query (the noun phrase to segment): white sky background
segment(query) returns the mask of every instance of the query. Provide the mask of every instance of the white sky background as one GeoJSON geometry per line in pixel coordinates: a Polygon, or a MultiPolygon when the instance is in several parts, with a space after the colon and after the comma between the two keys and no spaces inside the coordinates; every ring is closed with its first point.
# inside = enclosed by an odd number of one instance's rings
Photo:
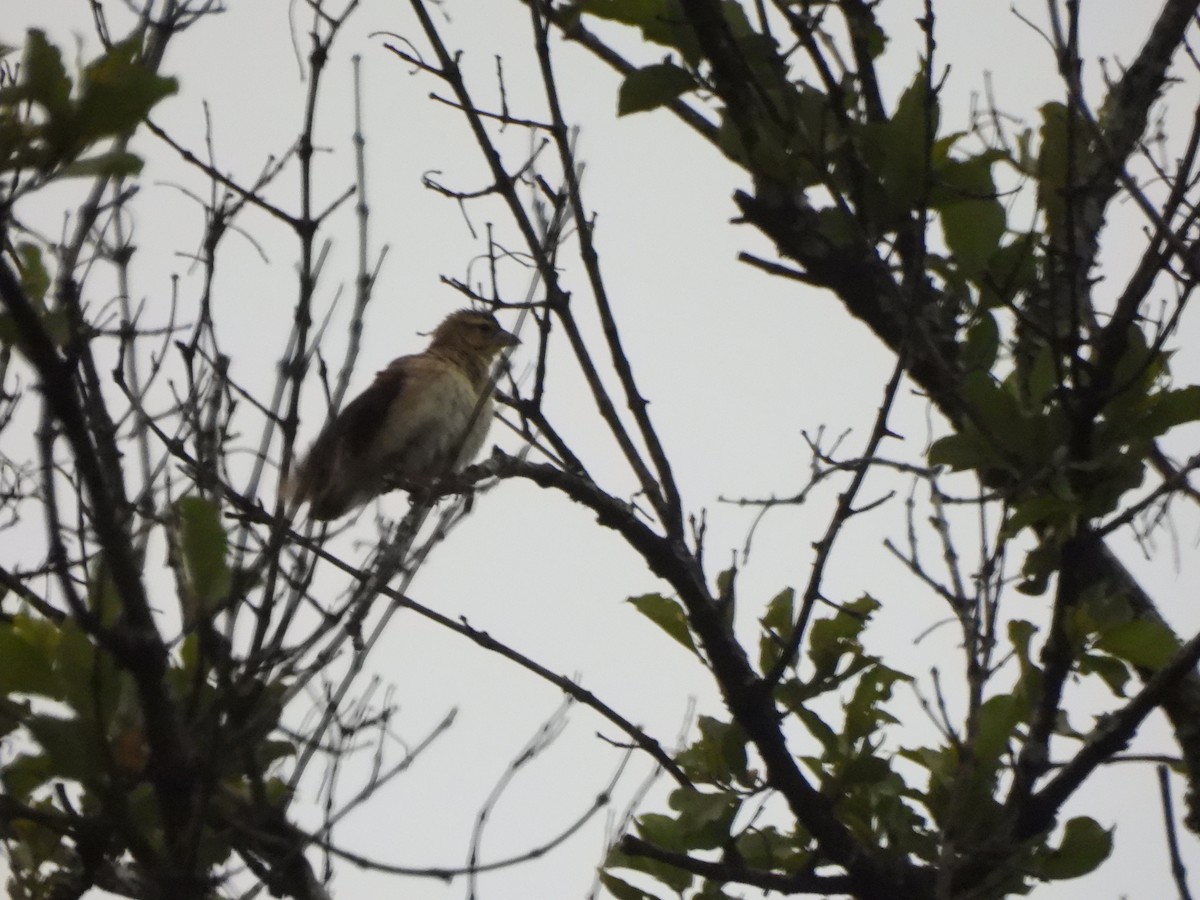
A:
{"type": "MultiPolygon", "coordinates": [[[[625,345],[691,511],[709,510],[708,565],[713,575],[743,543],[754,512],[718,503],[718,496],[790,495],[804,484],[809,464],[801,429],[853,430],[845,451],[861,449],[894,360],[832,297],[761,274],[736,262],[737,251],[771,252],[750,230],[730,224],[733,188],[745,186],[743,174],[664,112],[615,119],[617,77],[580,49],[554,41],[566,116],[581,125],[586,199],[598,215],[596,241],[625,345]]],[[[618,539],[562,498],[511,482],[480,499],[474,516],[438,551],[411,588],[414,598],[448,615],[460,616],[557,672],[578,675],[587,688],[670,747],[694,696],[701,712],[721,709],[704,671],[622,600],[659,587],[618,539]]],[[[421,173],[437,168],[446,185],[472,191],[489,180],[461,115],[426,98],[440,83],[411,73],[372,32],[395,31],[427,50],[407,3],[368,0],[336,42],[318,113],[317,209],[353,182],[351,55],[362,54],[372,238],[391,247],[368,316],[355,392],[389,359],[424,346],[421,336],[462,299],[437,281],[442,274],[460,277],[483,245],[472,240],[457,205],[421,188],[421,173]]],[[[395,865],[462,865],[476,811],[511,760],[561,700],[556,690],[451,634],[401,614],[372,659],[375,675],[396,688],[395,734],[416,743],[454,706],[458,722],[416,766],[338,828],[337,844],[395,865]]],[[[288,3],[259,1],[203,23],[172,44],[162,71],[181,77],[182,91],[153,115],[183,145],[203,150],[205,101],[210,107],[219,168],[246,183],[299,132],[304,89],[292,44],[288,3]]],[[[826,595],[848,601],[867,591],[885,603],[867,637],[868,648],[929,686],[928,669],[940,663],[951,685],[959,672],[952,628],[913,641],[946,613],[879,545],[883,537],[904,538],[903,485],[872,478],[863,500],[896,486],[901,493],[884,510],[852,521],[826,575],[826,595]]],[[[943,132],[962,127],[989,70],[1000,107],[1037,125],[1036,108],[1062,95],[1049,47],[1002,2],[941,2],[937,9],[939,62],[953,66],[942,99],[943,132]]],[[[233,377],[245,385],[267,385],[284,350],[296,291],[294,243],[281,226],[253,211],[239,220],[267,250],[267,263],[239,236],[228,237],[213,296],[233,377]]],[[[621,736],[587,710],[575,709],[565,735],[518,779],[496,812],[482,848],[485,861],[520,852],[551,837],[582,811],[607,782],[621,755],[594,735],[621,736]]],[[[1172,893],[1153,768],[1126,764],[1099,774],[1065,811],[1117,826],[1115,855],[1091,878],[1041,888],[1042,898],[1159,898],[1172,893]]],[[[183,255],[197,250],[202,211],[170,185],[184,183],[208,196],[203,180],[148,134],[136,146],[151,159],[137,209],[134,301],[145,299],[150,322],[163,315],[173,273],[187,302],[199,292],[183,255]]],[[[543,118],[526,13],[518,2],[450,0],[447,40],[468,52],[463,64],[480,105],[497,108],[493,55],[503,54],[510,107],[516,115],[543,118]]],[[[761,526],[739,585],[747,636],[763,603],[786,585],[801,588],[841,486],[827,483],[804,508],[777,510],[761,526]]],[[[549,899],[585,897],[604,844],[603,817],[547,859],[484,878],[480,897],[549,899]]],[[[1196,518],[1179,517],[1179,567],[1165,533],[1151,563],[1127,543],[1123,555],[1183,636],[1200,627],[1195,595],[1196,518]]],[[[604,487],[621,496],[632,489],[561,346],[550,371],[551,409],[604,487]]],[[[1129,60],[1158,5],[1095,0],[1085,4],[1081,40],[1094,104],[1100,100],[1097,56],[1129,60]]],[[[1,42],[19,45],[25,26],[43,26],[62,47],[81,37],[86,59],[95,49],[85,0],[5,0],[1,42]]],[[[324,347],[336,368],[354,290],[356,223],[348,203],[324,232],[334,243],[316,301],[321,310],[344,293],[324,347]]],[[[891,0],[882,9],[892,42],[881,70],[889,100],[910,82],[919,51],[921,3],[891,0]]],[[[466,885],[365,874],[341,867],[334,895],[429,900],[465,896],[466,885]]],[[[927,440],[924,403],[908,397],[892,426],[907,439],[893,454],[918,458],[927,440]]],[[[1137,258],[1114,230],[1103,262],[1116,286],[1137,258]]],[[[1182,142],[1196,98],[1193,78],[1174,101],[1171,134],[1182,142]]],[[[921,741],[929,729],[910,692],[901,687],[895,710],[921,741]]],[[[36,200],[42,228],[57,234],[65,191],[36,200]]],[[[315,436],[325,413],[314,380],[301,428],[305,441],[315,436]]],[[[494,204],[470,211],[477,229],[494,220],[511,247],[518,241],[494,204]]],[[[1007,614],[1041,621],[1047,601],[1011,596],[1007,614]]],[[[1175,752],[1157,716],[1134,747],[1175,752]]],[[[284,177],[268,195],[286,209],[296,209],[296,179],[284,177]]],[[[637,757],[613,808],[626,803],[648,763],[637,757]]],[[[1173,361],[1180,383],[1197,381],[1197,355],[1173,361]]],[[[1183,831],[1184,860],[1200,874],[1200,845],[1183,831]]],[[[1012,5],[1035,23],[1045,23],[1044,4],[1022,0],[1012,5]]],[[[629,43],[627,54],[648,64],[663,52],[629,43]]],[[[379,505],[390,516],[402,515],[406,500],[394,493],[379,505]]],[[[1104,693],[1088,690],[1084,710],[1111,708],[1104,693]]],[[[355,527],[366,542],[374,535],[370,510],[355,527]]],[[[568,277],[581,307],[588,301],[577,271],[568,277]]],[[[498,427],[491,436],[511,451],[518,443],[498,427]]],[[[512,274],[508,300],[521,299],[524,284],[512,274]]],[[[527,347],[514,357],[518,373],[534,357],[527,347]]],[[[296,11],[301,51],[309,18],[296,11]]],[[[1126,228],[1141,227],[1131,208],[1121,212],[1126,228]]],[[[6,560],[21,560],[20,547],[0,549],[6,560]]],[[[343,775],[349,796],[356,779],[352,765],[343,775]]],[[[1072,723],[1086,731],[1091,719],[1080,712],[1072,723]]],[[[661,809],[661,790],[643,808],[661,809]]]]}

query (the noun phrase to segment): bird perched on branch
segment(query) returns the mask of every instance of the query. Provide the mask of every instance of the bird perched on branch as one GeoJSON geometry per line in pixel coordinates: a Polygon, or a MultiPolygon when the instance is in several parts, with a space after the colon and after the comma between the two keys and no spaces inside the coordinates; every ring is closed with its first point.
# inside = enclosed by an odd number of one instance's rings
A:
{"type": "Polygon", "coordinates": [[[520,343],[514,335],[504,330],[491,314],[462,309],[449,315],[437,328],[426,351],[396,359],[376,375],[374,382],[325,425],[305,458],[283,485],[283,495],[297,505],[308,501],[310,518],[331,521],[395,486],[417,491],[470,464],[484,442],[493,414],[491,363],[500,350],[520,343]]]}

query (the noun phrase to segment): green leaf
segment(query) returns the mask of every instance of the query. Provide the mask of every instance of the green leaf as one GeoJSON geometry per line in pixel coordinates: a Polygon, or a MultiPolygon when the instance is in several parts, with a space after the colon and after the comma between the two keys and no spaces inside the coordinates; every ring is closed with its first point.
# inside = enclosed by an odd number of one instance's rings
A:
{"type": "Polygon", "coordinates": [[[748,781],[746,743],[746,736],[739,726],[708,716],[701,716],[699,722],[700,737],[690,747],[678,754],[676,761],[687,775],[696,783],[728,784],[736,780],[744,783],[748,781]]]}
{"type": "MultiPolygon", "coordinates": [[[[70,337],[71,329],[70,319],[65,310],[58,309],[50,311],[41,310],[41,323],[51,341],[60,347],[65,346],[70,337]]],[[[21,339],[16,325],[9,313],[0,313],[0,344],[7,346],[15,346],[21,350],[21,339]]]]}
{"type": "Polygon", "coordinates": [[[979,470],[991,468],[1008,468],[1007,463],[1003,456],[994,446],[975,431],[971,430],[942,437],[932,444],[928,453],[928,460],[931,466],[943,465],[948,467],[953,471],[979,470]]]}
{"type": "Polygon", "coordinates": [[[1143,330],[1135,325],[1129,325],[1124,331],[1124,349],[1112,375],[1111,383],[1123,389],[1110,402],[1108,411],[1141,411],[1155,383],[1164,373],[1166,366],[1165,355],[1152,349],[1149,345],[1143,330]]]}
{"type": "Polygon", "coordinates": [[[2,626],[0,630],[0,695],[6,696],[15,693],[28,693],[56,699],[61,698],[61,687],[54,673],[52,661],[45,648],[34,646],[9,626],[2,626]]]}
{"type": "Polygon", "coordinates": [[[622,851],[619,845],[610,851],[605,864],[605,868],[625,868],[642,872],[651,876],[681,895],[692,883],[694,879],[693,875],[671,865],[644,857],[631,855],[622,851]]]}
{"type": "Polygon", "coordinates": [[[98,752],[99,738],[94,723],[82,718],[74,717],[67,719],[46,715],[31,715],[25,719],[24,725],[43,750],[54,777],[88,783],[96,782],[102,772],[102,755],[98,752]]]}
{"type": "Polygon", "coordinates": [[[6,696],[0,695],[0,740],[15,731],[32,711],[32,704],[27,701],[18,701],[6,696]]]}
{"type": "Polygon", "coordinates": [[[1065,521],[1079,512],[1078,503],[1049,494],[1040,494],[1022,500],[1014,508],[1013,512],[1004,523],[1003,534],[1008,537],[1015,537],[1023,528],[1032,527],[1047,522],[1065,521]]]}
{"type": "Polygon", "coordinates": [[[864,156],[870,169],[878,173],[887,197],[887,209],[873,210],[877,219],[887,221],[916,207],[921,200],[928,197],[932,185],[933,145],[938,130],[939,112],[936,96],[929,92],[924,70],[920,70],[902,95],[890,120],[886,123],[866,125],[861,131],[864,156]]]}
{"type": "Polygon", "coordinates": [[[794,619],[794,589],[789,587],[782,590],[768,604],[767,611],[761,620],[763,627],[778,634],[785,634],[791,629],[794,619]]]}
{"type": "Polygon", "coordinates": [[[715,580],[717,589],[717,594],[718,598],[733,598],[737,574],[736,566],[721,571],[717,575],[715,580]]]}
{"type": "Polygon", "coordinates": [[[28,242],[22,242],[16,247],[21,286],[29,298],[43,309],[46,295],[50,287],[51,279],[42,259],[41,247],[28,242]]]}
{"type": "Polygon", "coordinates": [[[194,853],[194,864],[198,871],[210,871],[222,867],[228,860],[232,854],[234,849],[231,845],[229,834],[217,829],[202,829],[197,836],[194,853]]]}
{"type": "MultiPolygon", "coordinates": [[[[176,80],[153,73],[140,61],[140,40],[134,39],[116,44],[84,68],[72,95],[72,83],[57,48],[51,45],[40,30],[29,31],[18,84],[0,90],[0,167],[8,171],[23,169],[35,171],[41,178],[26,179],[23,188],[37,187],[59,176],[129,175],[140,171],[141,161],[130,152],[108,151],[80,160],[81,154],[98,141],[130,133],[162,98],[178,90],[176,80]],[[27,111],[25,103],[37,104],[41,110],[27,111]]],[[[0,339],[12,343],[11,336],[0,333],[0,339]]],[[[9,331],[0,323],[0,331],[9,331]]]]}
{"type": "Polygon", "coordinates": [[[976,413],[984,422],[995,439],[1008,441],[1027,429],[1026,417],[1022,412],[1015,393],[987,373],[975,372],[967,375],[963,381],[963,392],[976,413]]]}
{"type": "Polygon", "coordinates": [[[1061,382],[1061,374],[1059,368],[1059,358],[1057,352],[1049,346],[1043,346],[1038,351],[1026,377],[1028,395],[1035,411],[1041,409],[1058,389],[1061,382]]]}
{"type": "Polygon", "coordinates": [[[1163,391],[1152,395],[1148,398],[1150,406],[1148,413],[1130,429],[1130,434],[1137,437],[1152,438],[1162,435],[1177,425],[1200,420],[1200,385],[1191,385],[1182,388],[1163,391]]]}
{"type": "Polygon", "coordinates": [[[1140,441],[1137,445],[1119,449],[1110,447],[1088,463],[1073,464],[1070,468],[1089,473],[1090,487],[1081,499],[1080,516],[1087,518],[1099,518],[1115,510],[1125,494],[1141,486],[1145,478],[1147,468],[1145,458],[1148,448],[1140,441]]]}
{"type": "MultiPolygon", "coordinates": [[[[34,307],[48,336],[59,346],[64,346],[70,336],[71,324],[66,311],[61,309],[47,309],[45,301],[52,279],[44,264],[41,248],[31,242],[23,242],[16,246],[16,263],[22,287],[33,302],[34,307]]],[[[10,313],[0,311],[0,345],[21,347],[20,334],[10,313]]]]}
{"type": "Polygon", "coordinates": [[[52,621],[24,613],[18,613],[12,617],[10,625],[26,642],[44,652],[48,658],[52,655],[57,647],[64,629],[52,621]]]}
{"type": "Polygon", "coordinates": [[[1018,294],[1027,293],[1038,281],[1038,243],[1035,235],[1024,234],[1016,237],[993,254],[988,263],[986,275],[979,280],[981,285],[980,300],[985,310],[1012,303],[1018,294]]]}
{"type": "Polygon", "coordinates": [[[839,659],[846,654],[857,655],[862,654],[862,647],[857,639],[862,628],[849,617],[836,616],[815,622],[810,629],[808,654],[819,676],[824,677],[832,674],[836,670],[839,659]]]}
{"type": "Polygon", "coordinates": [[[992,174],[992,167],[996,162],[1007,158],[1003,151],[991,149],[966,158],[954,159],[949,157],[949,152],[966,133],[960,132],[942,137],[936,141],[931,156],[935,179],[929,198],[930,208],[940,209],[964,203],[997,200],[997,191],[992,174]]]}
{"type": "Polygon", "coordinates": [[[849,212],[838,206],[821,208],[817,213],[818,233],[822,239],[837,247],[845,248],[853,246],[862,239],[862,227],[849,212]]]}
{"type": "Polygon", "coordinates": [[[727,893],[719,886],[717,882],[710,880],[705,880],[702,884],[700,890],[696,893],[692,895],[692,900],[742,900],[743,895],[739,894],[735,895],[727,893]]]}
{"type": "Polygon", "coordinates": [[[962,365],[966,371],[977,371],[990,372],[997,359],[1000,343],[999,329],[995,317],[989,312],[983,311],[971,326],[967,328],[962,350],[962,365]]]}
{"type": "Polygon", "coordinates": [[[1009,694],[1002,694],[991,697],[981,705],[978,718],[978,730],[973,749],[975,759],[990,769],[998,767],[1002,756],[1009,746],[1009,742],[1025,711],[1025,706],[1016,696],[1009,694]]]}
{"type": "Polygon", "coordinates": [[[112,656],[107,653],[98,653],[87,634],[71,619],[62,624],[54,655],[54,668],[64,699],[75,711],[80,718],[101,720],[107,722],[119,704],[122,686],[132,687],[131,675],[118,671],[112,656]]]}
{"type": "Polygon", "coordinates": [[[711,850],[724,846],[729,840],[732,823],[740,804],[736,796],[726,792],[706,793],[690,788],[680,788],[672,793],[669,799],[670,806],[679,812],[678,823],[679,832],[683,838],[685,850],[711,850]]]}
{"type": "Polygon", "coordinates": [[[884,784],[893,775],[888,761],[884,757],[867,753],[849,759],[840,770],[840,782],[845,790],[867,788],[874,789],[884,784]]]}
{"type": "Polygon", "coordinates": [[[931,783],[937,783],[946,784],[953,780],[960,764],[960,758],[954,750],[948,747],[934,748],[920,747],[901,749],[898,755],[917,764],[929,772],[931,783]]]}
{"type": "Polygon", "coordinates": [[[876,664],[867,669],[860,678],[851,698],[845,705],[845,720],[842,730],[845,737],[855,740],[871,737],[883,724],[894,724],[898,721],[882,707],[891,698],[894,685],[898,682],[911,680],[910,676],[881,664],[876,664]]]}
{"type": "Polygon", "coordinates": [[[264,794],[266,799],[271,808],[282,808],[294,799],[295,793],[287,780],[276,776],[266,780],[264,794]]]}
{"type": "Polygon", "coordinates": [[[884,53],[890,38],[884,29],[877,21],[874,15],[866,8],[866,15],[855,14],[856,20],[854,27],[862,37],[868,55],[872,60],[877,59],[884,53]]]}
{"type": "Polygon", "coordinates": [[[1020,677],[1013,693],[1025,705],[1025,715],[1031,710],[1034,699],[1039,697],[1041,689],[1043,676],[1041,671],[1033,661],[1031,653],[1032,638],[1038,631],[1037,627],[1028,621],[1018,619],[1010,622],[1007,630],[1009,640],[1012,645],[1019,664],[1020,677]]]}
{"type": "Polygon", "coordinates": [[[56,775],[48,758],[42,754],[22,754],[0,769],[0,782],[3,786],[4,793],[22,802],[27,801],[32,793],[56,775]]]}
{"type": "Polygon", "coordinates": [[[81,81],[81,94],[76,115],[76,126],[81,147],[101,138],[126,134],[140,124],[159,101],[177,91],[179,83],[173,78],[161,76],[145,67],[138,58],[139,41],[133,39],[115,45],[103,56],[89,64],[85,69],[81,81]]]}
{"type": "Polygon", "coordinates": [[[191,617],[208,613],[228,595],[231,582],[231,576],[227,560],[227,537],[221,521],[218,507],[204,498],[191,496],[182,498],[175,503],[177,538],[188,588],[187,611],[191,617]]]}
{"type": "MultiPolygon", "coordinates": [[[[51,883],[70,853],[64,845],[65,838],[62,831],[48,824],[18,817],[14,819],[6,816],[6,850],[12,851],[7,860],[11,865],[6,867],[12,874],[8,884],[11,900],[37,900],[56,896],[54,891],[38,890],[34,885],[46,886],[51,883]],[[44,882],[33,873],[41,868],[49,876],[44,882]]],[[[47,823],[62,819],[63,810],[53,801],[44,798],[35,800],[28,805],[33,809],[47,814],[47,823]]]]}
{"type": "Polygon", "coordinates": [[[6,313],[0,313],[0,346],[5,347],[11,347],[17,345],[19,338],[19,334],[17,327],[10,314],[6,313]]]}
{"type": "Polygon", "coordinates": [[[700,47],[678,0],[580,0],[569,12],[580,12],[639,28],[645,40],[678,50],[689,64],[698,64],[702,57],[700,47]]]}
{"type": "Polygon", "coordinates": [[[602,872],[598,878],[606,889],[617,900],[661,900],[658,896],[644,891],[606,872],[602,872]]]}
{"type": "Polygon", "coordinates": [[[841,657],[845,655],[862,656],[863,652],[858,638],[870,617],[879,607],[879,602],[867,594],[847,604],[834,616],[814,623],[809,634],[809,657],[816,669],[817,677],[826,677],[834,672],[841,657]]]}
{"type": "Polygon", "coordinates": [[[21,79],[16,88],[22,96],[43,106],[53,120],[68,108],[71,82],[63,63],[60,51],[48,41],[44,32],[38,29],[30,29],[27,34],[25,49],[21,67],[21,79]]]}
{"type": "Polygon", "coordinates": [[[1095,648],[1141,668],[1158,669],[1170,661],[1180,647],[1179,640],[1172,630],[1163,623],[1142,619],[1138,619],[1106,629],[1095,643],[1095,648]]]}
{"type": "Polygon", "coordinates": [[[1007,634],[1019,661],[1028,665],[1031,661],[1031,642],[1038,629],[1034,624],[1026,620],[1016,619],[1008,623],[1007,634]]]}
{"type": "Polygon", "coordinates": [[[1062,102],[1050,102],[1041,107],[1043,122],[1041,129],[1041,142],[1036,168],[1038,205],[1045,213],[1048,232],[1057,232],[1061,227],[1065,217],[1066,203],[1065,197],[1068,169],[1068,109],[1062,102]]]}
{"type": "Polygon", "coordinates": [[[281,759],[296,755],[296,748],[293,742],[279,739],[267,739],[255,745],[255,754],[257,763],[260,768],[265,770],[273,763],[281,759]]]}
{"type": "Polygon", "coordinates": [[[1096,674],[1103,680],[1116,697],[1126,697],[1125,687],[1131,677],[1130,671],[1125,662],[1116,658],[1093,653],[1085,653],[1080,655],[1079,662],[1079,672],[1083,675],[1096,674]]]}
{"type": "Polygon", "coordinates": [[[940,221],[947,247],[962,271],[972,278],[984,271],[992,257],[998,252],[1001,240],[1006,230],[1006,215],[1003,205],[998,201],[993,199],[963,202],[950,205],[940,209],[940,221]]]}
{"type": "Polygon", "coordinates": [[[1039,596],[1046,591],[1051,577],[1057,572],[1060,561],[1061,548],[1056,540],[1047,539],[1040,542],[1037,546],[1027,553],[1022,569],[1023,580],[1017,587],[1018,592],[1031,596],[1039,596]]]}
{"type": "Polygon", "coordinates": [[[810,857],[797,849],[797,842],[782,834],[774,826],[750,827],[736,838],[736,847],[739,855],[748,867],[767,871],[777,868],[782,868],[792,871],[798,871],[801,865],[810,857]]]}
{"type": "Polygon", "coordinates": [[[764,631],[759,642],[759,663],[762,672],[771,671],[777,663],[783,650],[783,643],[791,631],[794,618],[794,589],[786,588],[770,601],[766,612],[760,622],[764,631]]]}
{"type": "Polygon", "coordinates": [[[1091,873],[1108,857],[1112,849],[1112,831],[1103,828],[1093,819],[1085,816],[1071,819],[1066,823],[1064,836],[1059,847],[1043,855],[1035,863],[1039,875],[1046,880],[1062,880],[1076,878],[1091,873]]]}
{"type": "Polygon", "coordinates": [[[1067,634],[1074,640],[1089,637],[1095,637],[1117,626],[1126,624],[1132,620],[1132,612],[1126,598],[1101,582],[1092,584],[1081,592],[1078,599],[1073,605],[1070,617],[1064,623],[1071,629],[1067,634]]]}
{"type": "Polygon", "coordinates": [[[684,852],[687,848],[684,831],[675,817],[659,813],[647,813],[638,817],[635,824],[638,832],[642,838],[662,849],[674,852],[684,852]]]}
{"type": "Polygon", "coordinates": [[[797,706],[793,708],[793,712],[812,736],[820,742],[827,756],[833,756],[837,754],[841,745],[840,733],[836,731],[822,718],[810,710],[804,707],[797,706]]]}
{"type": "Polygon", "coordinates": [[[627,74],[620,87],[618,97],[618,115],[622,116],[637,112],[648,111],[670,103],[682,94],[696,87],[696,83],[690,73],[672,63],[666,62],[637,69],[627,74]]]}
{"type": "Polygon", "coordinates": [[[127,151],[110,151],[93,156],[76,160],[62,167],[57,174],[62,177],[87,177],[106,176],[115,177],[135,175],[141,171],[144,162],[137,155],[127,151]]]}
{"type": "Polygon", "coordinates": [[[671,637],[693,653],[699,656],[688,627],[686,615],[681,605],[676,601],[659,594],[646,594],[627,599],[640,612],[660,627],[671,637]]]}

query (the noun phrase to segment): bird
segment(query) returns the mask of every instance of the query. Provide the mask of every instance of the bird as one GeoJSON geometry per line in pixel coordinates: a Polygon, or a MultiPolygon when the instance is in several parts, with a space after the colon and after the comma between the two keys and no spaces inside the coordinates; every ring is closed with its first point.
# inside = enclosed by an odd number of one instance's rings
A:
{"type": "Polygon", "coordinates": [[[285,481],[281,492],[294,511],[307,501],[311,520],[328,521],[337,519],[397,485],[412,492],[427,489],[446,476],[463,470],[475,457],[484,443],[493,415],[491,366],[498,353],[521,342],[515,335],[503,329],[492,314],[464,308],[448,315],[434,330],[428,347],[421,353],[399,357],[377,373],[373,382],[324,426],[305,457],[285,481]]]}

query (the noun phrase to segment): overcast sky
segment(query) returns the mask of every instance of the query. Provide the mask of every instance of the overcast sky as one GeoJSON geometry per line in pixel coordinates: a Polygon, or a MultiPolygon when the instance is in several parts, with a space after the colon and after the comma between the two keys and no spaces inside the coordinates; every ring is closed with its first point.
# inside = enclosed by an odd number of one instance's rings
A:
{"type": "MultiPolygon", "coordinates": [[[[854,430],[846,447],[855,453],[866,437],[894,359],[828,295],[768,277],[736,262],[740,249],[770,255],[764,241],[733,223],[732,189],[748,186],[742,174],[665,113],[615,118],[617,78],[583,52],[555,41],[567,117],[581,125],[580,155],[586,162],[585,197],[597,215],[596,240],[625,345],[692,512],[708,511],[708,560],[713,573],[742,546],[754,514],[718,498],[792,493],[804,483],[810,458],[800,432],[854,430]]],[[[556,671],[571,676],[670,746],[693,700],[700,712],[721,710],[702,669],[622,600],[660,587],[625,547],[581,510],[525,484],[509,483],[492,492],[420,574],[410,591],[420,602],[469,621],[556,671]]],[[[421,188],[423,172],[464,191],[487,185],[482,159],[459,115],[427,98],[439,86],[387,53],[377,32],[394,32],[427,49],[406,3],[367,0],[336,43],[318,115],[318,209],[353,182],[351,55],[362,55],[372,239],[390,247],[369,316],[355,391],[391,358],[421,348],[425,333],[461,301],[438,277],[481,277],[469,264],[482,250],[456,205],[421,188]]],[[[477,809],[513,757],[561,701],[551,686],[412,616],[398,616],[372,660],[377,677],[395,686],[395,733],[414,743],[452,708],[460,710],[455,726],[417,766],[339,828],[336,843],[397,865],[461,865],[477,809]]],[[[258,0],[202,24],[173,43],[163,68],[183,85],[153,116],[184,146],[203,148],[207,102],[219,167],[246,182],[294,140],[301,119],[304,85],[293,41],[304,47],[308,19],[285,3],[258,0]]],[[[1042,2],[938,4],[938,55],[950,71],[943,96],[944,131],[963,127],[988,71],[999,107],[1036,125],[1038,106],[1062,96],[1051,52],[1034,28],[1046,25],[1042,2]]],[[[904,539],[904,484],[873,479],[865,496],[901,492],[883,511],[854,521],[832,563],[825,592],[844,601],[869,591],[886,605],[866,637],[869,649],[928,684],[931,665],[958,672],[952,628],[915,641],[946,613],[879,545],[884,537],[904,539]]],[[[266,385],[284,351],[296,289],[294,245],[279,225],[251,211],[241,223],[267,255],[239,236],[230,237],[214,294],[234,377],[246,385],[266,385]]],[[[622,753],[595,736],[620,737],[586,710],[575,710],[559,741],[519,779],[496,812],[483,846],[484,861],[527,849],[561,830],[605,786],[622,753]]],[[[1118,827],[1114,857],[1090,879],[1040,888],[1038,898],[1163,897],[1170,885],[1153,769],[1129,764],[1102,773],[1066,809],[1118,827]]],[[[137,204],[135,299],[164,310],[172,275],[182,275],[185,301],[197,295],[186,254],[195,252],[203,224],[201,210],[178,187],[207,192],[202,180],[147,134],[137,144],[150,160],[137,204]]],[[[482,103],[497,105],[494,54],[501,53],[513,113],[543,117],[526,15],[517,0],[446,0],[447,39],[466,51],[464,66],[482,103]]],[[[750,635],[754,608],[786,586],[802,587],[840,486],[825,486],[804,507],[775,511],[760,528],[740,585],[750,635]]],[[[585,897],[604,846],[602,817],[545,860],[485,878],[481,897],[555,899],[585,897]]],[[[1126,541],[1121,552],[1183,636],[1200,629],[1194,557],[1196,516],[1178,519],[1178,551],[1163,534],[1152,562],[1126,541]]],[[[608,491],[626,496],[633,486],[601,432],[579,377],[564,365],[552,370],[548,403],[608,491]]],[[[1128,60],[1142,41],[1154,4],[1084,3],[1085,80],[1097,105],[1104,80],[1096,59],[1128,60]]],[[[6,0],[1,43],[19,44],[25,26],[44,26],[61,46],[80,39],[84,59],[96,48],[86,0],[6,0]]],[[[324,310],[342,293],[326,344],[337,349],[353,290],[356,224],[349,204],[330,224],[331,252],[317,299],[324,310]]],[[[890,0],[880,6],[893,40],[881,67],[890,99],[910,83],[919,51],[918,2],[890,0]]],[[[464,882],[396,881],[342,867],[334,894],[432,900],[465,895],[464,882]]],[[[1136,258],[1136,211],[1121,209],[1105,249],[1105,267],[1115,285],[1136,258]]],[[[924,402],[908,395],[899,404],[897,455],[918,460],[930,435],[924,402]]],[[[1175,140],[1183,140],[1197,93],[1190,73],[1172,108],[1175,140]]],[[[57,234],[67,192],[47,192],[35,217],[48,234],[57,234]]],[[[918,742],[929,730],[910,691],[901,690],[895,708],[918,742]]],[[[469,212],[477,230],[490,219],[511,247],[518,240],[495,205],[469,212]]],[[[1174,753],[1161,719],[1154,718],[1135,747],[1174,753]]],[[[325,413],[317,390],[309,391],[301,433],[314,438],[325,413]]],[[[637,757],[617,793],[619,812],[649,767],[637,757]]],[[[1076,728],[1112,701],[1086,690],[1076,728]]],[[[1197,381],[1199,353],[1172,361],[1181,382],[1197,381]]],[[[270,192],[274,202],[295,209],[295,180],[283,179],[270,192]]],[[[1031,599],[1008,615],[1040,620],[1046,601],[1031,599]]],[[[1200,873],[1200,846],[1185,832],[1184,859],[1200,873]]],[[[406,500],[398,493],[379,502],[385,515],[402,515],[406,500]]],[[[630,42],[628,54],[649,63],[663,54],[630,42]]],[[[519,376],[534,360],[527,347],[513,357],[519,376]]],[[[514,452],[519,442],[496,428],[492,438],[514,452]]],[[[357,524],[365,541],[374,533],[369,510],[357,524]]],[[[661,809],[663,792],[655,791],[643,810],[661,809]]]]}

